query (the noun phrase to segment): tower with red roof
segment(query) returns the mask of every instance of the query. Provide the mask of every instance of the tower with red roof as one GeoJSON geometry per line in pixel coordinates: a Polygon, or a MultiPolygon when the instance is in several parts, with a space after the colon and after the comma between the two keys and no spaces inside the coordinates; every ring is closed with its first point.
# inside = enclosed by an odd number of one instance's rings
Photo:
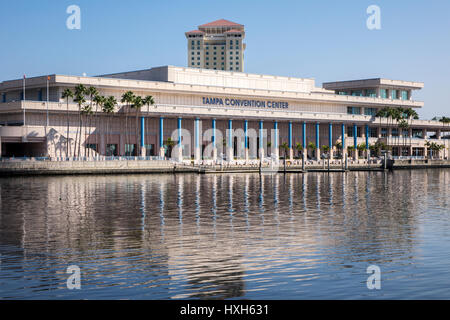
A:
{"type": "Polygon", "coordinates": [[[246,47],[244,42],[245,34],[244,25],[239,24],[225,19],[221,19],[206,24],[200,25],[197,30],[193,30],[185,33],[188,44],[188,67],[230,71],[237,72],[244,72],[244,51],[246,47]]]}

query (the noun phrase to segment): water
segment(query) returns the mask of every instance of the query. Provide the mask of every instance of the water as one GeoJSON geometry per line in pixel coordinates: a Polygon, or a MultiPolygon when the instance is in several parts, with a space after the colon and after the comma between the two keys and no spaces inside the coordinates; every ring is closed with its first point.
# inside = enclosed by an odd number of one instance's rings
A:
{"type": "Polygon", "coordinates": [[[379,172],[319,173],[281,175],[235,174],[213,175],[141,175],[0,178],[0,298],[5,299],[334,299],[450,299],[450,170],[379,172]],[[69,290],[66,285],[69,276],[66,272],[69,265],[78,265],[81,270],[81,290],[69,290]],[[381,290],[369,290],[366,285],[369,265],[378,265],[381,270],[381,290]]]}

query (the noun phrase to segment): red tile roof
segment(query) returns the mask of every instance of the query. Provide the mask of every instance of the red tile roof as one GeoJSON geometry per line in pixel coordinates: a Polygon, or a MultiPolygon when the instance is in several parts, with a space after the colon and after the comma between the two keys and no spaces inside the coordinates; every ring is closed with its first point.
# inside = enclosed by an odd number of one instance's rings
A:
{"type": "Polygon", "coordinates": [[[231,27],[238,26],[243,27],[243,25],[232,22],[224,19],[220,19],[220,20],[215,21],[199,26],[200,28],[211,27],[231,27]]]}
{"type": "Polygon", "coordinates": [[[241,30],[234,29],[230,30],[223,33],[242,33],[245,31],[241,30]]]}
{"type": "Polygon", "coordinates": [[[200,30],[193,30],[185,33],[188,34],[198,34],[199,33],[204,34],[204,32],[200,30]]]}

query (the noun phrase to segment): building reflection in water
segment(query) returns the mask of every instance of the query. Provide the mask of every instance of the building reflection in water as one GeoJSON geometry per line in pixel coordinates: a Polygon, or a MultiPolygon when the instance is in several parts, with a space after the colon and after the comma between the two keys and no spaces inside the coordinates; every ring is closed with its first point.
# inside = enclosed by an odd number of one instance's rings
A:
{"type": "Polygon", "coordinates": [[[318,173],[282,175],[237,174],[217,175],[162,175],[63,177],[32,177],[0,180],[0,245],[3,271],[10,266],[2,280],[6,289],[4,296],[13,297],[24,291],[29,298],[40,292],[41,296],[65,296],[66,266],[79,264],[83,271],[83,286],[92,289],[81,292],[87,299],[126,295],[145,298],[220,298],[253,297],[280,298],[274,293],[282,289],[297,298],[310,290],[314,280],[322,277],[326,280],[373,261],[380,263],[414,259],[417,244],[421,231],[418,216],[431,210],[443,210],[449,206],[449,171],[406,171],[390,173],[372,173],[358,172],[329,174],[318,173]]]}

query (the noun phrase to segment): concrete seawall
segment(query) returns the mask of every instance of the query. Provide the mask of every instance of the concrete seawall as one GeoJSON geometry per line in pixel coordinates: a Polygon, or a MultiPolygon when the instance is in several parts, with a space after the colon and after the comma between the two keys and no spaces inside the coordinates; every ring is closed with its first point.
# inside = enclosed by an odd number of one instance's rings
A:
{"type": "MultiPolygon", "coordinates": [[[[14,161],[0,161],[0,176],[31,175],[61,175],[96,174],[130,174],[175,173],[198,173],[202,174],[215,173],[237,173],[260,172],[259,165],[233,165],[197,166],[186,164],[180,164],[167,160],[132,160],[86,161],[41,161],[31,160],[23,161],[18,160],[14,161]]],[[[388,160],[387,164],[387,168],[391,170],[406,169],[445,168],[450,168],[450,161],[446,160],[388,160]]],[[[346,171],[342,164],[333,164],[329,166],[321,164],[309,164],[303,169],[301,165],[289,165],[285,168],[287,173],[315,172],[342,172],[346,171]]],[[[357,163],[349,162],[347,171],[379,171],[384,169],[380,163],[357,163]]],[[[284,166],[280,165],[279,167],[273,168],[266,166],[262,168],[262,172],[284,172],[284,166]]]]}

